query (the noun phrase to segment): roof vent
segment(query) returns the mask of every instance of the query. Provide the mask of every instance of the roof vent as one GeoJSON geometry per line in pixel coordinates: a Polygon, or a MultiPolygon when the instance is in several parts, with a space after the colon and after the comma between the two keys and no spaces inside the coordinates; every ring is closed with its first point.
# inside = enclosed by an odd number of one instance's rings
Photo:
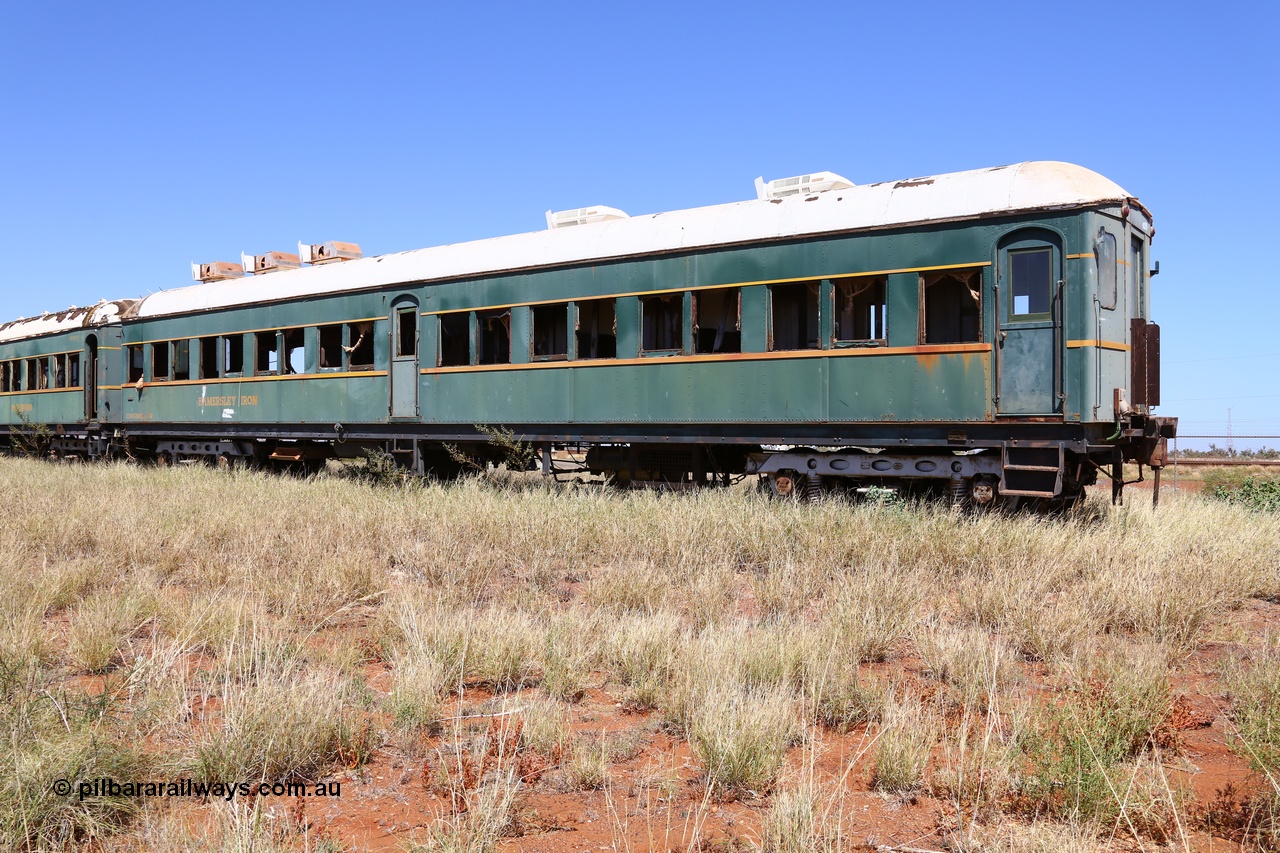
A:
{"type": "Polygon", "coordinates": [[[250,274],[262,274],[287,269],[295,269],[300,267],[300,261],[298,255],[285,252],[269,252],[261,255],[249,255],[242,253],[241,258],[244,272],[250,274]]]}
{"type": "Polygon", "coordinates": [[[629,218],[628,214],[618,209],[606,206],[594,206],[590,207],[554,212],[548,210],[545,215],[549,230],[598,222],[624,219],[629,218]]]}
{"type": "Polygon", "coordinates": [[[321,244],[310,244],[298,243],[298,254],[302,263],[319,265],[362,258],[362,252],[358,244],[354,243],[335,241],[329,241],[321,244]]]}
{"type": "Polygon", "coordinates": [[[818,193],[833,190],[854,188],[854,184],[841,176],[831,172],[819,172],[799,176],[772,180],[766,183],[761,176],[754,180],[758,199],[763,200],[775,200],[793,195],[818,193]]]}
{"type": "Polygon", "coordinates": [[[208,282],[239,278],[243,277],[245,271],[240,264],[222,261],[204,264],[192,263],[191,268],[193,281],[208,282]]]}

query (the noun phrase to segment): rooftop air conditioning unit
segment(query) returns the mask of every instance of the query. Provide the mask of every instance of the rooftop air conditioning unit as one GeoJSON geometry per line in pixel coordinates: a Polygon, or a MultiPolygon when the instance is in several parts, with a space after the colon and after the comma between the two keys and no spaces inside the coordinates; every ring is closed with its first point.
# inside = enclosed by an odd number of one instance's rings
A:
{"type": "Polygon", "coordinates": [[[244,270],[241,265],[233,262],[223,262],[219,261],[205,264],[191,263],[192,279],[201,282],[208,282],[239,278],[244,277],[244,270]]]}
{"type": "Polygon", "coordinates": [[[629,218],[628,214],[618,209],[606,206],[594,206],[555,212],[548,210],[545,215],[549,230],[598,222],[624,219],[629,218]]]}
{"type": "Polygon", "coordinates": [[[298,254],[302,263],[314,265],[319,265],[363,258],[359,244],[354,243],[335,241],[329,241],[319,244],[310,244],[298,243],[298,254]]]}
{"type": "Polygon", "coordinates": [[[819,172],[799,176],[772,180],[766,183],[761,176],[754,180],[758,199],[763,200],[775,200],[794,195],[806,195],[834,190],[849,189],[854,188],[854,184],[841,176],[831,172],[819,172]]]}
{"type": "Polygon", "coordinates": [[[261,274],[288,269],[296,269],[300,267],[300,261],[297,254],[282,252],[269,252],[261,255],[249,255],[242,252],[241,259],[244,272],[250,274],[261,274]]]}

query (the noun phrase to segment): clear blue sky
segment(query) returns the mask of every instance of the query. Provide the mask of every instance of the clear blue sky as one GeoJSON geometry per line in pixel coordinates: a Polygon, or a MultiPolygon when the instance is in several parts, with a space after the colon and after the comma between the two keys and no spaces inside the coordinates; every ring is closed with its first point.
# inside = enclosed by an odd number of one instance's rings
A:
{"type": "Polygon", "coordinates": [[[6,319],[189,284],[189,264],[333,239],[356,240],[368,255],[544,228],[543,211],[604,203],[638,214],[751,198],[753,181],[828,168],[860,184],[1035,159],[1069,160],[1103,173],[1140,198],[1154,212],[1162,274],[1153,282],[1153,314],[1164,330],[1164,413],[1183,417],[1183,433],[1221,432],[1230,406],[1236,433],[1280,433],[1280,295],[1275,262],[1280,136],[1280,12],[1274,4],[876,4],[748,3],[296,4],[63,4],[0,2],[0,294],[6,319]]]}

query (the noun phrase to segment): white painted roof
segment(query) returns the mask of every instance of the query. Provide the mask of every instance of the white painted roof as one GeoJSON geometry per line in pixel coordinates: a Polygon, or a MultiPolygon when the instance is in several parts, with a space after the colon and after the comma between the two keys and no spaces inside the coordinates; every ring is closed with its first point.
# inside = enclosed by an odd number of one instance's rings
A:
{"type": "Polygon", "coordinates": [[[63,311],[43,314],[37,317],[20,319],[0,325],[0,342],[7,342],[75,329],[100,326],[118,321],[137,304],[137,300],[117,300],[112,302],[102,301],[94,306],[79,308],[74,306],[63,311]]]}
{"type": "Polygon", "coordinates": [[[913,223],[962,220],[1024,211],[1073,208],[1129,200],[1131,195],[1112,181],[1083,167],[1059,162],[1028,162],[1020,164],[861,186],[769,201],[753,200],[448,245],[162,291],[146,297],[130,316],[145,318],[322,295],[402,283],[430,281],[785,238],[908,225],[913,223]]]}

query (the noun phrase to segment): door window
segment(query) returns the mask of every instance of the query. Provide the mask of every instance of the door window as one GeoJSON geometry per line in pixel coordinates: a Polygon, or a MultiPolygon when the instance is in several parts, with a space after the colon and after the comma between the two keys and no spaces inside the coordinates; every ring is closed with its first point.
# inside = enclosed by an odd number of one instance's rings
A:
{"type": "Polygon", "coordinates": [[[1045,318],[1050,314],[1053,288],[1052,261],[1052,249],[1045,247],[1033,249],[1010,251],[1008,257],[1012,303],[1010,307],[1010,318],[1045,318]]]}

